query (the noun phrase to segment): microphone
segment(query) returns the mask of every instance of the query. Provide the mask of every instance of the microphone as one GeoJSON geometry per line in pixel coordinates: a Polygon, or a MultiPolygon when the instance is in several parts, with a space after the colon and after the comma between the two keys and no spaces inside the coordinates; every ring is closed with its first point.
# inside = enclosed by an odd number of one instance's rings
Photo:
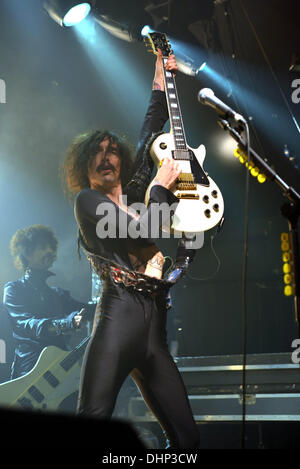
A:
{"type": "Polygon", "coordinates": [[[236,121],[245,123],[246,122],[243,116],[234,111],[234,110],[224,103],[218,98],[214,94],[213,90],[208,88],[204,88],[198,92],[198,101],[203,104],[211,106],[221,117],[225,119],[232,118],[236,121]]]}

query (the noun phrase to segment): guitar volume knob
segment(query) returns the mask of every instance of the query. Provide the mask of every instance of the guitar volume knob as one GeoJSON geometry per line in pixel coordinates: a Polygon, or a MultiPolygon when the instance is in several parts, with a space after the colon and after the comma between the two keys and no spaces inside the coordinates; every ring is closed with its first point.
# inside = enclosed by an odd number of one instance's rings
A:
{"type": "Polygon", "coordinates": [[[203,201],[207,204],[209,202],[209,198],[206,194],[204,197],[203,195],[203,201]]]}
{"type": "Polygon", "coordinates": [[[212,196],[215,198],[217,198],[218,195],[217,190],[213,190],[212,192],[212,196]]]}
{"type": "Polygon", "coordinates": [[[210,210],[208,208],[206,211],[205,209],[205,213],[204,211],[206,217],[209,218],[210,218],[211,214],[210,210]]]}
{"type": "Polygon", "coordinates": [[[213,208],[215,212],[218,212],[219,210],[219,206],[220,205],[217,204],[213,205],[213,208]]]}

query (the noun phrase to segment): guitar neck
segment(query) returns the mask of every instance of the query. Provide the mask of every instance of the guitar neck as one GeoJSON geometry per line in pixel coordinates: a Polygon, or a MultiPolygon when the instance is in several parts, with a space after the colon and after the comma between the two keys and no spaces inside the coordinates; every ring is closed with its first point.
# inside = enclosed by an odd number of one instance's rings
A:
{"type": "Polygon", "coordinates": [[[163,63],[165,90],[166,95],[169,114],[170,123],[171,131],[174,136],[174,142],[176,150],[187,150],[187,145],[183,123],[182,116],[180,108],[178,96],[174,74],[165,69],[165,64],[167,61],[167,57],[163,57],[163,63]]]}

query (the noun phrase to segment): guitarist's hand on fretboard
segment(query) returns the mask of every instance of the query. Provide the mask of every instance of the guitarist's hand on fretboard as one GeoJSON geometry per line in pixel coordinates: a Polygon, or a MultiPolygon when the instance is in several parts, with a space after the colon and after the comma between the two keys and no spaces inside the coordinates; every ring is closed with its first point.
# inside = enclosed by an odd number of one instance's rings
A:
{"type": "MultiPolygon", "coordinates": [[[[164,78],[162,53],[160,49],[158,49],[155,70],[155,74],[153,82],[153,88],[154,90],[158,90],[165,91],[164,78]]],[[[165,69],[175,74],[178,69],[175,57],[172,53],[168,58],[165,64],[165,69]]]]}

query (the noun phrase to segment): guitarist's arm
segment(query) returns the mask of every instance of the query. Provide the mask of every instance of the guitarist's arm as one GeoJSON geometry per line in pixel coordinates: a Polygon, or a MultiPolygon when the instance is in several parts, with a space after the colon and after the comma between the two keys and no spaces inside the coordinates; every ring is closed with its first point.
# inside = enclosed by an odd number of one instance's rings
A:
{"type": "MultiPolygon", "coordinates": [[[[143,202],[147,188],[150,183],[154,164],[151,157],[148,153],[147,148],[147,144],[151,136],[161,131],[169,117],[167,104],[164,89],[164,85],[162,65],[162,59],[161,54],[157,57],[151,97],[148,108],[145,116],[143,125],[141,130],[133,172],[133,177],[124,189],[124,194],[127,194],[129,203],[136,202],[143,202]]],[[[176,61],[174,56],[170,56],[167,61],[166,68],[175,72],[177,69],[176,61]]]]}
{"type": "Polygon", "coordinates": [[[9,315],[15,333],[20,336],[38,340],[41,339],[50,339],[56,335],[67,332],[77,327],[78,319],[77,317],[79,313],[78,311],[74,311],[65,317],[54,317],[50,318],[45,315],[47,317],[37,317],[31,310],[30,305],[26,304],[21,287],[14,282],[10,282],[5,285],[4,292],[3,303],[9,315]]]}
{"type": "Polygon", "coordinates": [[[95,304],[87,304],[76,300],[71,296],[69,291],[56,287],[55,290],[61,295],[62,301],[63,309],[66,313],[66,315],[74,311],[80,311],[83,309],[85,310],[83,319],[86,320],[93,320],[94,315],[95,311],[95,304]]]}
{"type": "MultiPolygon", "coordinates": [[[[160,49],[158,49],[157,58],[155,68],[155,74],[153,82],[153,86],[152,89],[154,90],[158,90],[165,91],[164,78],[163,70],[162,53],[160,49]]],[[[172,72],[174,75],[178,69],[176,62],[175,56],[173,54],[169,56],[167,61],[165,65],[165,69],[169,71],[173,71],[172,72]]]]}

